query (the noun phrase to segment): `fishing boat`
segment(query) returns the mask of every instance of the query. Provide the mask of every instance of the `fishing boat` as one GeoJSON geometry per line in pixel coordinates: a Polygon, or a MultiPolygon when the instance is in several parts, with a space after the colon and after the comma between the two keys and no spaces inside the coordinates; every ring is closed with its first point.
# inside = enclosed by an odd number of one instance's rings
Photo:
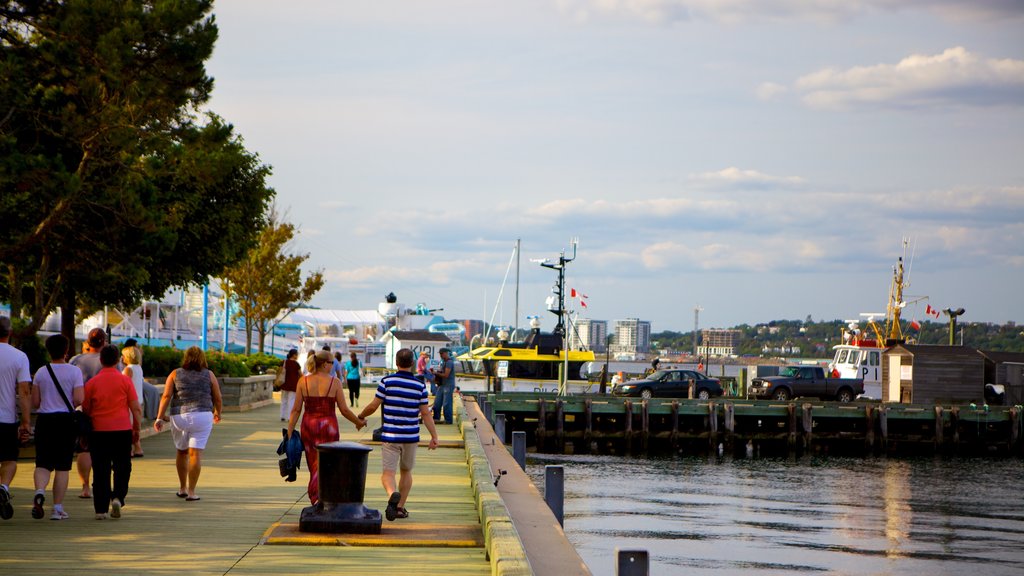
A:
{"type": "Polygon", "coordinates": [[[907,342],[907,337],[903,329],[901,315],[907,305],[926,299],[926,297],[917,297],[908,302],[904,300],[904,289],[909,285],[905,278],[904,261],[909,240],[904,239],[904,255],[899,258],[893,272],[886,313],[861,313],[861,317],[866,319],[867,329],[860,328],[858,320],[851,320],[843,330],[843,343],[833,347],[834,356],[828,367],[833,377],[846,378],[860,378],[864,380],[864,393],[861,397],[878,400],[882,398],[882,353],[890,346],[907,342]],[[875,320],[884,316],[884,326],[879,325],[875,320]]]}

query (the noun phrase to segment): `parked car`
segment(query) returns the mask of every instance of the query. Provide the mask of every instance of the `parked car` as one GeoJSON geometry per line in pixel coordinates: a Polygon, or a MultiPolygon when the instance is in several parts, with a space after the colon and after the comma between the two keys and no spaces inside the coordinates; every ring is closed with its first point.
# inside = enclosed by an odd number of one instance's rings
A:
{"type": "Polygon", "coordinates": [[[614,396],[639,397],[647,399],[654,397],[663,398],[688,398],[691,378],[694,385],[694,398],[705,399],[722,396],[723,390],[718,379],[710,378],[703,374],[692,370],[672,369],[665,369],[656,371],[642,379],[629,381],[618,385],[611,391],[614,396]]]}

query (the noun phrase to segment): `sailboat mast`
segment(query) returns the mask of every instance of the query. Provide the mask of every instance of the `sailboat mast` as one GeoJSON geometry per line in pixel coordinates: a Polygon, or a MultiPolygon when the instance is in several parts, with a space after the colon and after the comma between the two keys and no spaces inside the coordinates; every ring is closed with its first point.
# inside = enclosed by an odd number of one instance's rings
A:
{"type": "Polygon", "coordinates": [[[518,322],[519,316],[519,299],[520,277],[520,265],[521,243],[521,239],[517,239],[516,244],[516,278],[515,301],[515,309],[514,324],[513,339],[518,332],[519,326],[518,322]]]}

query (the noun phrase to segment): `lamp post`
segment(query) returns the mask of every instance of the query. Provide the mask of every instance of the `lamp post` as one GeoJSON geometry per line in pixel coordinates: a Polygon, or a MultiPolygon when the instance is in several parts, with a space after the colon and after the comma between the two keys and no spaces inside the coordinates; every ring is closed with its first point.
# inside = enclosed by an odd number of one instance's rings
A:
{"type": "Polygon", "coordinates": [[[949,334],[949,345],[951,346],[955,345],[955,336],[957,321],[958,317],[964,314],[965,310],[964,308],[959,308],[955,310],[951,308],[949,308],[943,311],[950,319],[949,334]]]}
{"type": "Polygon", "coordinates": [[[610,351],[610,347],[613,337],[614,336],[610,334],[606,336],[606,357],[603,369],[601,373],[600,388],[600,394],[604,396],[607,392],[607,386],[609,367],[610,351]]]}

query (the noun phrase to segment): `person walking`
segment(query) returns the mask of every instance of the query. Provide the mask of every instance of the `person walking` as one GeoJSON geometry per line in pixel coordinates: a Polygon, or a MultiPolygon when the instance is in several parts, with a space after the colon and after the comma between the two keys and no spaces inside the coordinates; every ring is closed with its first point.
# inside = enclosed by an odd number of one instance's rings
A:
{"type": "Polygon", "coordinates": [[[222,397],[217,377],[209,370],[205,354],[199,346],[191,346],[184,353],[182,367],[175,370],[167,377],[154,426],[157,431],[162,430],[164,421],[171,421],[172,439],[176,449],[176,470],[180,486],[175,495],[188,501],[197,501],[201,499],[195,492],[202,466],[202,457],[214,424],[221,421],[222,397]]]}
{"type": "Polygon", "coordinates": [[[11,502],[10,485],[16,474],[20,445],[31,434],[30,387],[31,379],[29,361],[26,354],[9,344],[12,327],[9,317],[0,316],[0,519],[7,520],[13,516],[13,507],[11,502]],[[17,420],[20,412],[20,424],[17,420]]]}
{"type": "Polygon", "coordinates": [[[430,417],[426,387],[412,372],[414,362],[412,350],[403,347],[396,354],[395,360],[398,371],[381,379],[374,398],[361,412],[358,417],[362,422],[382,405],[382,484],[388,498],[385,516],[389,521],[409,516],[406,504],[413,485],[413,473],[417,446],[420,439],[420,419],[425,424],[431,435],[429,450],[437,449],[438,437],[434,422],[430,417]],[[401,476],[396,485],[396,470],[400,470],[401,476]]]}
{"type": "Polygon", "coordinates": [[[128,492],[132,467],[131,458],[131,445],[139,439],[142,414],[132,381],[116,368],[121,354],[116,346],[104,345],[99,353],[102,370],[85,383],[85,392],[82,405],[83,410],[91,419],[92,431],[89,437],[89,444],[93,469],[93,502],[97,520],[102,520],[108,517],[119,518],[128,492]],[[113,472],[113,489],[111,485],[111,472],[113,472]]]}
{"type": "MultiPolygon", "coordinates": [[[[124,347],[121,352],[122,361],[124,365],[123,374],[131,379],[137,395],[141,409],[145,410],[145,404],[143,395],[144,383],[143,370],[141,364],[141,349],[134,345],[124,347]]],[[[140,440],[136,440],[133,444],[132,451],[132,457],[143,457],[144,455],[140,440]]]]}
{"type": "Polygon", "coordinates": [[[350,352],[350,359],[344,363],[344,369],[347,387],[349,392],[349,402],[354,407],[358,407],[361,385],[361,377],[362,367],[359,362],[356,352],[350,352]]]}
{"type": "Polygon", "coordinates": [[[302,379],[297,388],[295,402],[289,419],[286,438],[291,439],[301,413],[302,417],[300,435],[305,451],[306,461],[310,474],[307,492],[311,505],[319,504],[318,463],[317,445],[339,440],[340,436],[335,408],[341,411],[342,415],[356,426],[357,431],[365,425],[365,421],[358,418],[346,404],[340,380],[336,378],[333,372],[333,357],[329,351],[321,350],[315,354],[312,373],[302,379]]]}
{"type": "MultiPolygon", "coordinates": [[[[87,382],[102,370],[99,353],[106,342],[106,334],[103,329],[98,327],[90,330],[87,335],[86,342],[82,353],[71,358],[69,364],[78,367],[82,373],[83,381],[87,382]]],[[[87,438],[78,447],[78,456],[76,460],[76,468],[81,481],[82,490],[78,498],[93,498],[89,481],[92,467],[92,461],[87,438]]]]}
{"type": "Polygon", "coordinates": [[[84,397],[84,385],[81,370],[66,363],[70,341],[59,333],[46,338],[45,347],[50,357],[50,363],[37,370],[33,380],[32,395],[32,404],[37,413],[35,429],[35,440],[36,450],[34,480],[35,494],[33,500],[32,517],[39,520],[44,516],[45,491],[53,473],[53,508],[51,520],[63,520],[70,517],[63,507],[63,500],[66,493],[78,432],[74,418],[75,408],[82,404],[84,397]]]}
{"type": "Polygon", "coordinates": [[[428,370],[430,362],[429,353],[425,350],[420,352],[416,365],[416,378],[425,384],[429,381],[430,389],[430,395],[432,396],[436,394],[436,385],[432,374],[428,370]]]}
{"type": "Polygon", "coordinates": [[[440,350],[441,362],[440,368],[432,370],[437,386],[433,408],[433,421],[440,423],[443,411],[444,424],[453,424],[452,408],[453,396],[455,385],[455,370],[454,361],[450,356],[450,351],[447,347],[440,350]]]}
{"type": "Polygon", "coordinates": [[[282,422],[287,420],[292,410],[294,404],[296,389],[302,370],[297,360],[298,356],[298,350],[293,348],[287,353],[286,358],[282,366],[282,370],[284,370],[284,375],[280,390],[281,399],[280,418],[282,422]]]}

